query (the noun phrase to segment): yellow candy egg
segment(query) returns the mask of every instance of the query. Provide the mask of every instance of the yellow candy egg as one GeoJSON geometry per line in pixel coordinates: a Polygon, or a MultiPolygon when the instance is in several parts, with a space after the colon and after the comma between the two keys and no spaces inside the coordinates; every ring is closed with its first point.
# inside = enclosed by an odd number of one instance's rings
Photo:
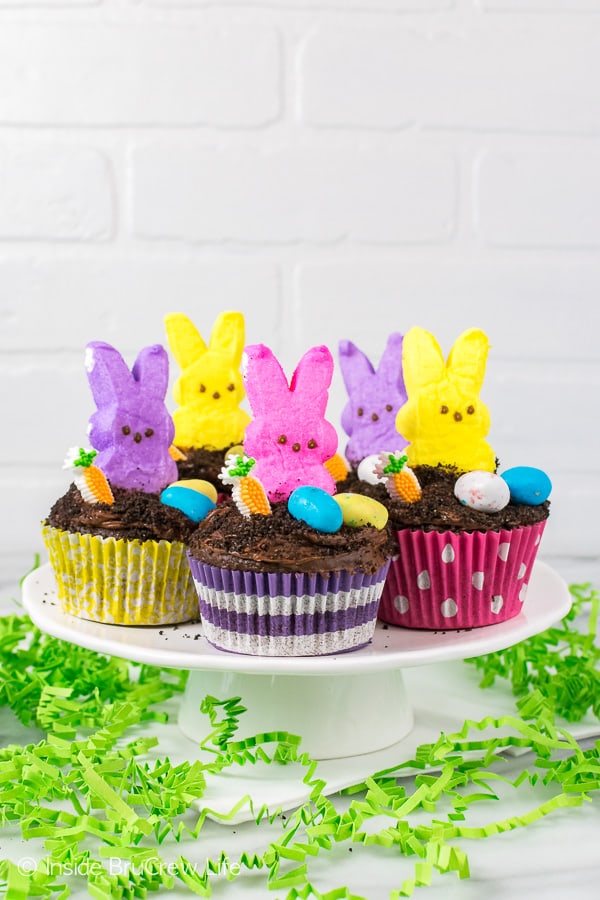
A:
{"type": "Polygon", "coordinates": [[[360,527],[366,525],[371,525],[380,530],[386,526],[389,516],[388,511],[384,505],[378,501],[367,496],[354,493],[343,493],[332,496],[341,508],[343,517],[343,523],[351,527],[360,527]]]}
{"type": "Polygon", "coordinates": [[[203,494],[216,503],[218,494],[217,489],[208,481],[200,479],[185,479],[174,482],[169,487],[185,487],[203,494]]]}
{"type": "Polygon", "coordinates": [[[234,445],[225,451],[225,456],[224,454],[225,462],[231,456],[235,457],[244,455],[244,449],[243,445],[234,445]]]}

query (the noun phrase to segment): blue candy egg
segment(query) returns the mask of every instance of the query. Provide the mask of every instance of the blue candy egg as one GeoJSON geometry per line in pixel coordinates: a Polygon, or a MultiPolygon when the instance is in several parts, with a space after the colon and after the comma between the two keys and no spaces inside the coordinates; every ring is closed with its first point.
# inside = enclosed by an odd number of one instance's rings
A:
{"type": "Polygon", "coordinates": [[[216,505],[211,498],[197,490],[179,485],[171,485],[163,490],[160,496],[161,502],[166,505],[179,510],[185,514],[188,518],[197,523],[204,519],[210,510],[214,509],[216,505]]]}
{"type": "Polygon", "coordinates": [[[314,486],[301,486],[292,492],[288,500],[288,510],[293,517],[304,522],[316,530],[326,533],[336,532],[341,528],[343,520],[343,512],[332,496],[322,489],[314,486]]]}
{"type": "Polygon", "coordinates": [[[504,480],[509,486],[512,502],[535,506],[542,504],[550,495],[552,488],[551,480],[545,472],[534,467],[518,466],[501,473],[504,480]]]}

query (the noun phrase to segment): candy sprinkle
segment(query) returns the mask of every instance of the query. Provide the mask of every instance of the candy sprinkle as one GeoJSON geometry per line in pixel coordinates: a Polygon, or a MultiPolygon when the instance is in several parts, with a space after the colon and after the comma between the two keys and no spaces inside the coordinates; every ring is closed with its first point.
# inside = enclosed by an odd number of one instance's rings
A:
{"type": "Polygon", "coordinates": [[[84,500],[89,503],[103,503],[109,505],[114,504],[114,496],[105,475],[99,467],[93,465],[86,468],[81,469],[79,473],[75,475],[74,481],[84,500]]]}
{"type": "Polygon", "coordinates": [[[93,504],[100,503],[110,505],[114,504],[114,497],[109,484],[102,470],[92,463],[97,454],[95,450],[87,450],[81,448],[70,448],[65,458],[63,468],[72,470],[73,480],[85,502],[93,504]]]}
{"type": "Polygon", "coordinates": [[[247,517],[254,514],[259,515],[271,515],[271,507],[265,489],[259,480],[249,474],[256,462],[254,458],[241,455],[232,455],[228,456],[226,465],[222,468],[219,478],[225,484],[232,485],[232,497],[240,513],[247,517]]]}
{"type": "Polygon", "coordinates": [[[251,476],[240,478],[237,484],[233,486],[232,495],[233,499],[242,515],[249,516],[253,514],[262,515],[271,515],[271,507],[265,491],[259,480],[251,476]]]}
{"type": "Polygon", "coordinates": [[[172,459],[176,461],[183,461],[187,460],[187,456],[173,443],[169,448],[169,453],[172,459]]]}
{"type": "Polygon", "coordinates": [[[332,457],[324,462],[324,466],[336,482],[341,482],[346,478],[349,472],[349,468],[342,456],[338,452],[332,457]]]}
{"type": "Polygon", "coordinates": [[[406,503],[413,503],[419,501],[422,496],[421,486],[414,472],[406,464],[409,457],[405,455],[383,452],[380,456],[380,462],[374,467],[374,471],[384,479],[387,492],[391,498],[406,503]]]}

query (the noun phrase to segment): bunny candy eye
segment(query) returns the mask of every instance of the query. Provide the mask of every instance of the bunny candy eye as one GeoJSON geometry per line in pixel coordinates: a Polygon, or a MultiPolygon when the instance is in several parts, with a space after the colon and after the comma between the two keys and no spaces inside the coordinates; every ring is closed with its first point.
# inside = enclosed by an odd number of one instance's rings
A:
{"type": "Polygon", "coordinates": [[[470,405],[469,407],[468,405],[466,412],[470,415],[474,414],[475,410],[474,406],[470,405]]]}
{"type": "Polygon", "coordinates": [[[124,425],[121,430],[124,435],[128,435],[131,433],[131,429],[130,426],[126,425],[124,425]]]}
{"type": "Polygon", "coordinates": [[[148,438],[154,435],[154,430],[151,428],[147,428],[145,432],[145,436],[148,438]]]}
{"type": "Polygon", "coordinates": [[[231,383],[227,386],[227,390],[231,392],[235,390],[235,385],[232,383],[231,383]]]}
{"type": "Polygon", "coordinates": [[[364,413],[364,411],[362,407],[359,407],[357,410],[357,415],[360,417],[362,417],[364,413]]]}
{"type": "Polygon", "coordinates": [[[307,446],[309,449],[313,449],[317,447],[317,443],[315,439],[310,439],[307,444],[307,446]]]}
{"type": "Polygon", "coordinates": [[[199,387],[199,392],[203,393],[204,392],[206,391],[206,388],[204,384],[200,384],[199,387]]]}
{"type": "Polygon", "coordinates": [[[440,408],[440,413],[442,414],[446,414],[450,411],[449,410],[448,406],[444,405],[443,404],[440,408]]]}
{"type": "Polygon", "coordinates": [[[385,410],[389,412],[393,410],[393,406],[390,404],[386,404],[385,410]]]}
{"type": "Polygon", "coordinates": [[[278,437],[277,442],[281,444],[285,444],[287,443],[287,439],[286,435],[283,434],[278,437]]]}

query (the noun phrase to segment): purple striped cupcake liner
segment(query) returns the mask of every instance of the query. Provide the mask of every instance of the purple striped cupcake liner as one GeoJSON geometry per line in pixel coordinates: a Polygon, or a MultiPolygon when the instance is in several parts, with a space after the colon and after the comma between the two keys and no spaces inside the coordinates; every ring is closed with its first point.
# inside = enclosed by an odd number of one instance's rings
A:
{"type": "Polygon", "coordinates": [[[509,620],[519,614],[525,601],[529,580],[545,525],[545,521],[534,525],[505,530],[456,534],[451,532],[428,532],[405,529],[396,532],[399,552],[392,562],[382,594],[378,616],[385,623],[416,629],[449,630],[486,626],[509,620]]]}
{"type": "Polygon", "coordinates": [[[266,656],[302,656],[323,655],[358,649],[370,641],[374,633],[381,594],[389,566],[389,560],[374,574],[341,572],[325,574],[309,573],[260,573],[224,569],[204,564],[189,554],[190,566],[197,590],[204,633],[209,642],[220,649],[243,654],[266,656]]]}

